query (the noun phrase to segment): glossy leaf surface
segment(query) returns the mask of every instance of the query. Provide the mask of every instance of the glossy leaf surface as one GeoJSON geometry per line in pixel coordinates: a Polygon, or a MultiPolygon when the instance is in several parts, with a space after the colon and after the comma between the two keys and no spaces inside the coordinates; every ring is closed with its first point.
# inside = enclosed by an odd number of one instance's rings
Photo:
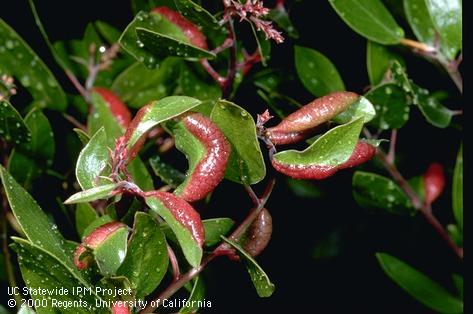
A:
{"type": "Polygon", "coordinates": [[[382,176],[372,173],[357,171],[354,175],[352,180],[353,190],[353,195],[357,203],[361,206],[370,209],[382,209],[394,214],[409,215],[413,215],[417,212],[412,206],[411,202],[405,193],[401,189],[400,187],[391,180],[382,176]]]}
{"type": "Polygon", "coordinates": [[[254,184],[260,181],[264,178],[266,171],[265,165],[259,143],[256,134],[256,128],[255,123],[250,114],[241,107],[233,103],[221,99],[214,107],[211,114],[211,119],[222,131],[228,140],[232,145],[232,150],[225,175],[226,179],[241,183],[254,184]]]}
{"type": "Polygon", "coordinates": [[[323,54],[313,49],[297,46],[295,46],[295,62],[296,68],[299,78],[303,84],[313,95],[318,97],[323,96],[332,92],[345,90],[344,84],[334,64],[323,54]]]}
{"type": "Polygon", "coordinates": [[[336,166],[341,164],[348,160],[354,149],[363,125],[363,120],[360,118],[349,123],[335,127],[320,137],[306,149],[302,151],[292,150],[281,151],[274,155],[275,160],[283,164],[309,165],[332,166],[336,166]]]}
{"type": "Polygon", "coordinates": [[[376,255],[379,262],[385,273],[403,289],[419,301],[430,308],[441,313],[463,313],[463,302],[453,296],[438,284],[429,278],[401,260],[386,253],[377,253],[376,255]]]}

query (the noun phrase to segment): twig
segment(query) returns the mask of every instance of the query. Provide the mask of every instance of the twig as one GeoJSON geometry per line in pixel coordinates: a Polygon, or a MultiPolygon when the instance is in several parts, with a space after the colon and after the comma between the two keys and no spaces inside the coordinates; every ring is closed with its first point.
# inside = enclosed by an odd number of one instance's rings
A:
{"type": "Polygon", "coordinates": [[[181,276],[178,261],[174,252],[172,248],[167,243],[167,250],[169,258],[173,272],[173,281],[175,281],[179,280],[180,276],[181,276]]]}
{"type": "Polygon", "coordinates": [[[400,44],[410,48],[413,49],[417,50],[424,53],[429,53],[436,52],[437,50],[437,48],[432,46],[430,46],[424,43],[409,39],[408,39],[405,38],[400,40],[400,44]]]}
{"type": "Polygon", "coordinates": [[[66,113],[62,113],[63,117],[67,120],[72,124],[78,128],[86,132],[87,132],[87,127],[81,123],[76,119],[72,116],[66,113]]]}
{"type": "Polygon", "coordinates": [[[227,25],[228,25],[229,35],[232,40],[233,44],[230,48],[230,53],[229,68],[227,76],[222,86],[222,98],[227,98],[230,96],[232,88],[235,79],[237,68],[236,70],[237,64],[237,44],[233,22],[234,21],[230,18],[227,25]]]}
{"type": "Polygon", "coordinates": [[[455,253],[460,259],[463,259],[463,248],[457,246],[455,243],[441,224],[432,213],[430,206],[424,206],[422,210],[420,210],[423,215],[427,221],[442,238],[455,253]]]}
{"type": "Polygon", "coordinates": [[[387,161],[391,164],[394,164],[395,160],[396,148],[397,134],[397,130],[395,129],[394,128],[391,132],[390,146],[389,149],[387,157],[387,161]]]}
{"type": "Polygon", "coordinates": [[[389,162],[388,157],[381,149],[377,149],[377,154],[381,161],[383,165],[393,178],[396,182],[406,194],[410,200],[414,208],[419,211],[423,214],[427,221],[442,238],[455,253],[460,259],[463,259],[463,249],[457,246],[452,240],[445,229],[440,223],[433,215],[431,209],[429,205],[422,202],[416,193],[407,181],[402,175],[393,163],[389,162]]]}
{"type": "MultiPolygon", "coordinates": [[[[206,265],[219,255],[220,257],[222,252],[227,252],[230,248],[227,243],[222,243],[209,255],[203,259],[200,266],[191,269],[186,273],[181,276],[178,280],[173,282],[153,300],[155,302],[149,302],[147,306],[139,314],[152,313],[158,306],[152,306],[152,304],[159,306],[159,301],[170,298],[172,295],[180,289],[188,282],[194,278],[205,269],[206,265]]],[[[263,208],[271,193],[275,183],[273,178],[268,184],[261,198],[259,198],[258,205],[251,210],[249,214],[235,231],[231,234],[229,238],[237,242],[258,215],[263,208]]]]}
{"type": "Polygon", "coordinates": [[[456,60],[448,61],[446,59],[439,51],[440,41],[440,37],[441,36],[437,35],[437,39],[434,46],[430,46],[424,43],[419,42],[409,39],[401,39],[400,44],[411,49],[414,53],[435,62],[443,67],[460,92],[461,94],[463,90],[463,80],[460,72],[459,71],[459,65],[462,60],[462,52],[456,60]]]}
{"type": "Polygon", "coordinates": [[[88,92],[80,83],[77,78],[71,71],[67,70],[65,70],[65,73],[73,85],[76,89],[87,102],[90,98],[90,96],[88,92]]]}

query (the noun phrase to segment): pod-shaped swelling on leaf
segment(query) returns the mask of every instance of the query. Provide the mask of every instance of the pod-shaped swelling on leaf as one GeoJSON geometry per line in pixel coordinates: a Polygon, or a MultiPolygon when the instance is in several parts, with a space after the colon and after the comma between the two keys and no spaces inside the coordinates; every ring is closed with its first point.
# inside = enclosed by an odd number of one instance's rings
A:
{"type": "Polygon", "coordinates": [[[101,226],[96,229],[91,233],[85,237],[80,245],[76,249],[74,256],[74,263],[77,268],[81,270],[85,269],[88,267],[90,260],[90,255],[83,255],[89,250],[87,249],[93,250],[95,249],[108,238],[112,235],[119,230],[123,228],[128,228],[125,224],[116,221],[112,221],[101,226]]]}
{"type": "Polygon", "coordinates": [[[320,165],[314,164],[310,165],[288,164],[279,163],[276,159],[272,159],[272,166],[278,171],[290,177],[298,179],[309,179],[318,180],[327,178],[335,174],[339,170],[354,167],[363,163],[371,159],[375,155],[376,151],[375,147],[363,141],[359,141],[349,159],[341,165],[335,166],[320,165]]]}
{"type": "Polygon", "coordinates": [[[121,126],[125,128],[130,124],[132,116],[126,105],[111,91],[105,88],[99,87],[94,87],[93,91],[101,95],[113,115],[121,126]]]}
{"type": "Polygon", "coordinates": [[[297,132],[285,132],[277,130],[272,130],[268,129],[266,132],[266,137],[275,145],[285,145],[297,143],[302,141],[313,133],[313,130],[309,130],[297,132]]]}
{"type": "Polygon", "coordinates": [[[278,132],[287,133],[304,131],[315,127],[331,119],[348,108],[352,104],[359,99],[360,96],[355,93],[349,92],[335,92],[316,99],[291,114],[282,120],[277,126],[267,129],[267,134],[269,135],[274,132],[278,132]]]}
{"type": "Polygon", "coordinates": [[[207,117],[199,113],[188,113],[181,116],[179,123],[175,127],[174,132],[177,148],[185,153],[189,161],[189,168],[186,180],[176,189],[174,193],[190,203],[201,199],[214,190],[223,178],[228,160],[231,152],[231,147],[221,130],[207,117]]]}
{"type": "Polygon", "coordinates": [[[162,6],[155,8],[150,12],[160,14],[180,29],[188,39],[191,44],[201,49],[208,50],[208,48],[205,35],[201,32],[197,26],[188,20],[179,13],[167,7],[162,6]]]}
{"type": "Polygon", "coordinates": [[[425,201],[428,205],[432,203],[440,196],[444,189],[445,185],[445,180],[444,173],[442,165],[436,163],[432,163],[427,170],[424,175],[425,197],[425,201]]]}
{"type": "Polygon", "coordinates": [[[203,246],[205,238],[205,233],[202,221],[198,212],[188,203],[183,199],[171,193],[159,191],[152,191],[146,193],[146,197],[153,197],[160,201],[171,213],[175,220],[176,220],[188,230],[191,234],[196,243],[201,247],[203,246]]]}
{"type": "Polygon", "coordinates": [[[265,249],[271,238],[272,232],[272,218],[267,209],[263,208],[257,217],[250,226],[247,231],[245,235],[245,241],[243,247],[250,255],[254,257],[258,255],[265,249]]]}

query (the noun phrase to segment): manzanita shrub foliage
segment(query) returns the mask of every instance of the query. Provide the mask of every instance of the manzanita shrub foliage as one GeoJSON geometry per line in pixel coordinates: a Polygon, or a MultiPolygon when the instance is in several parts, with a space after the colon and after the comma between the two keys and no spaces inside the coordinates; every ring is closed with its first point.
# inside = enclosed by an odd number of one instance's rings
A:
{"type": "MultiPolygon", "coordinates": [[[[178,291],[187,296],[180,313],[193,313],[206,306],[203,271],[218,256],[244,264],[259,297],[271,297],[276,287],[255,259],[264,250],[278,224],[272,221],[270,208],[265,206],[277,181],[289,177],[295,182],[322,180],[361,165],[375,172],[353,170],[353,197],[360,206],[406,216],[423,215],[461,261],[463,257],[462,152],[460,147],[458,155],[453,173],[452,209],[456,222],[444,227],[431,212],[446,185],[445,166],[434,162],[416,177],[405,179],[396,166],[396,132],[408,122],[412,111],[418,110],[432,128],[448,128],[457,112],[442,105],[443,95],[423,88],[411,80],[402,55],[413,53],[440,67],[439,75],[448,74],[461,92],[462,84],[458,69],[462,49],[461,0],[402,0],[405,31],[381,0],[328,0],[337,14],[354,32],[366,38],[369,87],[362,91],[346,91],[343,79],[327,56],[311,47],[294,46],[294,67],[301,84],[315,97],[308,104],[300,104],[294,95],[278,93],[282,74],[271,68],[271,50],[276,50],[289,36],[297,42],[298,34],[286,10],[296,2],[280,0],[268,5],[261,0],[217,0],[207,9],[205,1],[179,0],[131,1],[134,17],[125,29],[118,29],[100,20],[87,25],[83,39],[51,42],[42,24],[34,0],[29,1],[34,18],[54,59],[77,90],[67,94],[49,68],[18,34],[0,18],[0,122],[2,205],[1,213],[4,268],[10,287],[25,286],[32,289],[81,289],[92,293],[54,295],[63,305],[54,305],[46,294],[32,293],[30,302],[24,302],[17,293],[11,296],[23,313],[143,313],[152,312],[162,304],[152,301],[170,298],[178,291]],[[224,217],[201,218],[200,213],[212,200],[223,180],[234,181],[232,188],[245,190],[253,204],[241,222],[224,217]],[[57,207],[76,228],[77,238],[66,239],[54,222],[50,208],[42,210],[30,194],[35,183],[45,176],[56,176],[71,195],[66,198],[57,197],[57,207]],[[77,158],[68,170],[56,170],[53,165],[56,143],[49,116],[58,114],[67,120],[75,134],[71,141],[81,147],[77,158]],[[233,102],[244,81],[251,81],[268,110],[257,113],[251,105],[233,102]],[[255,51],[247,52],[245,42],[236,35],[242,30],[253,30],[255,51]],[[32,101],[26,106],[15,95],[18,90],[28,92],[32,101]],[[121,289],[130,293],[104,294],[104,289],[121,289]],[[187,165],[171,161],[187,158],[187,165]]],[[[444,313],[463,313],[462,276],[453,273],[452,278],[459,290],[455,294],[387,251],[375,254],[383,271],[404,290],[433,311],[444,313]]],[[[46,185],[41,193],[49,193],[46,185]]]]}

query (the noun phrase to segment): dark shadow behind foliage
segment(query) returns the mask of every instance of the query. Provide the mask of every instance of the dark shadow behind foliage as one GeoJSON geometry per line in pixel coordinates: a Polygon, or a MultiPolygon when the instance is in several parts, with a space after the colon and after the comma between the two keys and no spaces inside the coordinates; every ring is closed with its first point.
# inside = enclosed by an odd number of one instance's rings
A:
{"type": "MultiPolygon", "coordinates": [[[[452,271],[462,272],[455,257],[422,217],[411,218],[391,216],[381,213],[369,213],[356,205],[352,197],[351,186],[352,169],[315,184],[324,192],[322,198],[312,199],[296,197],[288,188],[285,178],[281,176],[267,206],[273,216],[274,232],[269,246],[259,258],[259,262],[276,285],[276,290],[272,297],[265,299],[258,298],[242,265],[220,257],[203,273],[208,290],[206,298],[212,302],[212,308],[202,313],[295,313],[432,313],[402,290],[383,273],[373,254],[378,251],[385,251],[404,260],[453,290],[449,275],[452,271]],[[314,248],[330,235],[337,237],[336,257],[318,259],[313,258],[314,248]]],[[[342,75],[348,90],[362,93],[368,82],[365,59],[366,41],[348,28],[335,13],[327,1],[306,0],[299,3],[289,2],[292,19],[300,33],[300,39],[293,43],[319,50],[332,60],[342,75]]],[[[398,164],[405,177],[423,174],[431,161],[438,161],[448,168],[446,191],[434,207],[435,213],[444,224],[453,220],[450,213],[451,173],[462,133],[452,128],[438,129],[428,125],[417,110],[412,110],[410,121],[399,133],[398,147],[399,157],[398,164]]],[[[81,38],[87,22],[101,19],[123,30],[132,18],[129,1],[96,0],[70,1],[43,1],[37,1],[38,11],[52,40],[81,38]]],[[[52,59],[36,27],[26,0],[15,0],[2,3],[1,17],[22,36],[54,71],[58,79],[69,92],[75,92],[63,73],[52,59]]],[[[214,193],[211,207],[202,212],[203,217],[229,216],[241,220],[251,204],[241,187],[225,181],[214,193]]],[[[451,96],[450,108],[461,108],[460,99],[454,86],[446,76],[432,65],[407,53],[405,57],[409,74],[420,85],[432,90],[447,89],[451,96]]],[[[77,236],[55,202],[54,194],[66,198],[59,179],[45,177],[36,182],[34,196],[45,210],[52,212],[66,237],[73,238],[77,236]]],[[[48,112],[58,143],[54,168],[63,172],[76,153],[67,150],[63,130],[72,127],[56,113],[48,112]]],[[[269,65],[295,75],[292,44],[273,45],[273,56],[269,65]]],[[[255,115],[266,108],[251,84],[243,84],[234,101],[255,115]]],[[[296,78],[284,87],[287,95],[305,104],[313,98],[296,78]]],[[[242,25],[237,25],[241,33],[248,30],[242,25]]],[[[251,50],[254,45],[248,37],[248,45],[251,50]]],[[[18,95],[17,102],[28,96],[18,95]]],[[[4,283],[0,291],[7,291],[4,283]]],[[[7,295],[2,293],[2,304],[7,295]]],[[[462,123],[456,117],[453,123],[462,123]]],[[[261,70],[260,65],[251,72],[261,70]]],[[[372,168],[379,173],[383,171],[372,168]]]]}

